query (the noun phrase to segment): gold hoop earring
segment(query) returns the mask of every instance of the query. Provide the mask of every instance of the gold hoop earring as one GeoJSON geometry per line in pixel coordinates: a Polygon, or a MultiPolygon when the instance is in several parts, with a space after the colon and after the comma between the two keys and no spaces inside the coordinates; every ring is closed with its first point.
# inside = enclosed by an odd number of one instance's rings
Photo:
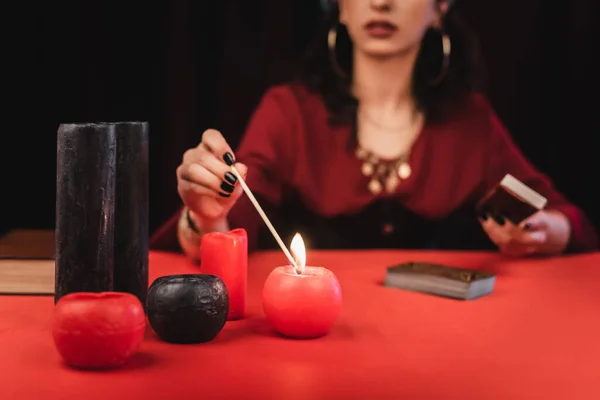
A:
{"type": "Polygon", "coordinates": [[[347,75],[342,69],[338,62],[336,53],[337,37],[337,31],[338,25],[333,25],[328,32],[328,45],[330,60],[333,69],[336,74],[341,78],[346,79],[347,75]]]}
{"type": "Polygon", "coordinates": [[[437,77],[430,82],[430,86],[437,86],[442,83],[445,78],[447,74],[450,62],[451,50],[451,41],[449,36],[445,33],[441,31],[441,36],[443,56],[442,64],[441,69],[437,77]]]}

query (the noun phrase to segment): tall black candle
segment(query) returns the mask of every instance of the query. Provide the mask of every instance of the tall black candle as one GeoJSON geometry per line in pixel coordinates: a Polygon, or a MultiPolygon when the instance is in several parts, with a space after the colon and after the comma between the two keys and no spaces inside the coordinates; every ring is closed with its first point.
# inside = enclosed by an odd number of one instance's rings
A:
{"type": "Polygon", "coordinates": [[[55,302],[65,295],[74,292],[88,291],[93,292],[110,291],[113,287],[112,282],[114,251],[114,241],[113,236],[116,159],[116,138],[114,126],[103,124],[61,124],[58,130],[57,144],[56,218],[55,235],[55,302]]]}
{"type": "Polygon", "coordinates": [[[116,198],[115,209],[114,290],[134,294],[145,307],[149,283],[148,278],[149,224],[149,175],[148,152],[148,124],[144,122],[120,122],[114,124],[117,140],[116,198]]]}

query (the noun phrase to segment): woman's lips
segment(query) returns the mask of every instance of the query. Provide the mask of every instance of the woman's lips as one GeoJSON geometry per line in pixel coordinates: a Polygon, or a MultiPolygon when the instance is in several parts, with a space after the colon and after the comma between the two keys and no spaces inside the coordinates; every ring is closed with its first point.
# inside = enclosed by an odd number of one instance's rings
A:
{"type": "Polygon", "coordinates": [[[372,37],[379,38],[385,38],[391,36],[397,29],[396,25],[388,21],[378,20],[368,22],[365,26],[365,29],[368,35],[372,37]]]}

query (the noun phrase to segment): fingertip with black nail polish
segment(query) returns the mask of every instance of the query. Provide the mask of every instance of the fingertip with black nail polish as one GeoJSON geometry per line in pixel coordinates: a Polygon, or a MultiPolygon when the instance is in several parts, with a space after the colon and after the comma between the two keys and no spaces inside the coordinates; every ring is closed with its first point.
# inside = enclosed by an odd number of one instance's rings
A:
{"type": "Polygon", "coordinates": [[[221,190],[222,190],[227,193],[232,194],[235,189],[235,187],[226,182],[222,182],[220,186],[221,190]]]}
{"type": "Polygon", "coordinates": [[[223,156],[223,159],[227,165],[232,166],[235,162],[235,160],[233,156],[230,152],[226,152],[223,156]]]}
{"type": "Polygon", "coordinates": [[[497,215],[492,215],[492,217],[497,224],[501,226],[503,226],[505,224],[505,220],[504,217],[497,215]]]}
{"type": "Polygon", "coordinates": [[[237,182],[237,178],[234,174],[230,172],[226,172],[224,175],[224,177],[225,181],[232,185],[235,185],[237,182]]]}
{"type": "Polygon", "coordinates": [[[228,193],[219,192],[218,194],[222,197],[227,198],[228,198],[232,195],[228,193]]]}

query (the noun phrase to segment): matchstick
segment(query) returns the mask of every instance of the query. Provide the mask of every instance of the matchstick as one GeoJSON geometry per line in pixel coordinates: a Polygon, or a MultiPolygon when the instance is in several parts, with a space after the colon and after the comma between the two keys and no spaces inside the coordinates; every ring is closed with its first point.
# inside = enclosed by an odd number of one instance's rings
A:
{"type": "Polygon", "coordinates": [[[268,228],[297,273],[300,273],[297,264],[280,237],[261,207],[251,191],[245,182],[241,175],[233,165],[230,167],[234,174],[236,176],[244,191],[254,206],[268,228]]]}

